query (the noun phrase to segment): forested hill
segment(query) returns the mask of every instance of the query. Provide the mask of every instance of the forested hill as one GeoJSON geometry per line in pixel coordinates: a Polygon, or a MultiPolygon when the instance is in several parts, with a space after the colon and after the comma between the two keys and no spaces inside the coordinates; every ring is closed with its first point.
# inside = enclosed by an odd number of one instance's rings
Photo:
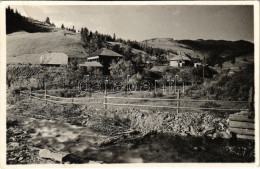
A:
{"type": "Polygon", "coordinates": [[[50,23],[42,22],[26,17],[21,15],[17,10],[15,11],[9,7],[7,8],[6,9],[6,33],[9,34],[14,32],[23,31],[31,33],[38,32],[49,32],[54,30],[55,29],[55,25],[50,23]]]}

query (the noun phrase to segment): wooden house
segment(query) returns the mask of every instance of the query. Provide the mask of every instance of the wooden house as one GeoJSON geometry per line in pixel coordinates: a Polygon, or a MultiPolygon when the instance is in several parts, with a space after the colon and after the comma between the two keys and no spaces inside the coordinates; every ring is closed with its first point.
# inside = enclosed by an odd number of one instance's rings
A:
{"type": "Polygon", "coordinates": [[[66,54],[62,53],[54,53],[50,52],[52,53],[47,53],[40,56],[40,64],[46,66],[57,66],[68,65],[68,60],[69,58],[66,54]]]}
{"type": "Polygon", "coordinates": [[[175,67],[181,67],[187,65],[191,62],[191,59],[184,55],[178,54],[179,55],[174,54],[174,55],[170,60],[170,66],[175,67]]]}
{"type": "Polygon", "coordinates": [[[118,60],[123,58],[123,56],[113,51],[106,48],[101,48],[103,49],[100,49],[92,53],[87,57],[87,61],[90,62],[98,62],[103,65],[103,70],[104,74],[109,74],[109,67],[111,63],[113,60],[118,61],[118,60]]]}

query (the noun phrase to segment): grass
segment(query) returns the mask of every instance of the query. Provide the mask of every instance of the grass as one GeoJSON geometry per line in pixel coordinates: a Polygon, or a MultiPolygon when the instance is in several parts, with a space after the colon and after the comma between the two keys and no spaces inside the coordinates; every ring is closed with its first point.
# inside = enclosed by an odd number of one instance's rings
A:
{"type": "Polygon", "coordinates": [[[37,64],[39,63],[39,59],[41,55],[47,52],[58,52],[67,54],[70,57],[76,57],[87,56],[81,42],[79,35],[68,35],[64,36],[64,31],[61,30],[56,32],[40,33],[33,33],[19,32],[12,34],[7,35],[7,63],[28,63],[37,64]]]}
{"type": "MultiPolygon", "coordinates": [[[[108,98],[106,103],[123,104],[130,104],[143,105],[147,105],[147,107],[129,106],[130,109],[134,107],[147,110],[155,110],[176,111],[176,109],[168,108],[159,108],[149,107],[150,105],[155,106],[160,106],[177,107],[177,101],[175,100],[170,101],[150,100],[145,100],[145,98],[153,99],[176,99],[176,95],[170,94],[163,95],[162,92],[158,92],[155,96],[154,92],[143,92],[121,93],[113,93],[111,92],[106,95],[109,97],[120,97],[118,98],[108,98]],[[136,100],[130,98],[144,98],[143,100],[138,99],[136,100]],[[119,98],[123,97],[126,99],[119,98]]],[[[208,108],[231,109],[248,109],[248,103],[232,103],[220,100],[213,103],[211,102],[201,102],[191,101],[192,97],[185,94],[181,94],[180,97],[181,101],[180,102],[180,107],[203,108],[208,108]]],[[[95,98],[101,98],[102,100],[95,100],[103,103],[104,93],[93,93],[89,94],[84,92],[80,94],[75,90],[47,90],[47,94],[61,97],[65,97],[65,96],[69,97],[71,93],[75,93],[76,92],[78,96],[74,95],[74,97],[88,98],[92,98],[94,99],[91,101],[95,101],[94,97],[95,98]],[[61,93],[65,93],[65,95],[61,96],[61,93]]],[[[108,105],[108,108],[112,108],[119,109],[125,108],[125,106],[118,106],[108,105]]],[[[209,112],[224,114],[226,111],[216,111],[213,110],[209,112]]],[[[207,100],[207,97],[201,97],[196,100],[207,100]]],[[[191,111],[188,109],[180,109],[180,113],[181,112],[191,111]]],[[[98,106],[99,107],[104,107],[101,103],[100,105],[93,105],[94,107],[98,106]]],[[[203,112],[203,110],[191,110],[197,112],[203,112]]],[[[44,94],[44,91],[38,92],[44,94]]],[[[234,113],[234,111],[230,111],[230,113],[234,113]]]]}
{"type": "Polygon", "coordinates": [[[155,48],[159,48],[169,50],[169,49],[175,51],[179,51],[187,53],[191,55],[192,56],[198,57],[197,56],[198,54],[193,50],[189,49],[187,45],[182,45],[175,41],[167,38],[161,38],[157,39],[144,41],[149,45],[147,46],[151,46],[155,48]]]}

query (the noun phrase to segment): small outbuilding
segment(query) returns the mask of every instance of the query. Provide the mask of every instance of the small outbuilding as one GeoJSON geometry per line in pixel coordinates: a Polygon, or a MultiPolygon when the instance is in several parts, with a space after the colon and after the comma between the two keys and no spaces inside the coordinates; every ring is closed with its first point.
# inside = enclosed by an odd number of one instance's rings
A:
{"type": "Polygon", "coordinates": [[[187,62],[188,64],[191,60],[191,59],[184,55],[180,55],[180,54],[178,55],[174,55],[173,58],[170,59],[170,66],[175,67],[181,67],[187,65],[187,62]]]}
{"type": "Polygon", "coordinates": [[[197,62],[193,64],[195,65],[194,66],[195,68],[201,66],[203,64],[201,62],[197,62]]]}
{"type": "Polygon", "coordinates": [[[69,58],[66,54],[62,53],[47,53],[45,54],[40,57],[40,63],[41,65],[50,66],[55,66],[68,65],[68,60],[69,58]]]}

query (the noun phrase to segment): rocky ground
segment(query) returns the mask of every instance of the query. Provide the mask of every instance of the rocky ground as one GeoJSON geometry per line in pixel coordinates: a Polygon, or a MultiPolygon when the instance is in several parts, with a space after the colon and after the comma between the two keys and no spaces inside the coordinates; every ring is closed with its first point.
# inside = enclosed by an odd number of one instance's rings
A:
{"type": "Polygon", "coordinates": [[[15,119],[9,119],[7,122],[7,164],[29,164],[34,163],[39,164],[56,163],[49,159],[40,158],[38,154],[39,149],[36,147],[32,147],[32,143],[28,142],[28,139],[31,138],[30,133],[35,133],[35,129],[28,126],[24,127],[21,123],[21,122],[15,119]]]}
{"type": "Polygon", "coordinates": [[[111,109],[105,110],[101,108],[95,108],[91,106],[84,106],[72,105],[62,106],[49,103],[46,105],[34,100],[22,99],[14,105],[8,105],[7,116],[7,164],[55,163],[60,163],[64,162],[75,163],[88,163],[96,162],[100,163],[141,162],[183,162],[187,161],[196,162],[250,162],[254,161],[254,142],[250,141],[246,142],[233,143],[228,139],[232,136],[227,128],[228,124],[228,113],[210,112],[205,111],[199,112],[189,112],[177,113],[164,110],[152,110],[148,111],[133,108],[129,109],[111,109]],[[170,148],[172,153],[165,153],[170,148]],[[143,154],[150,154],[150,159],[143,154]],[[196,152],[200,152],[195,156],[196,152]]]}
{"type": "Polygon", "coordinates": [[[99,141],[97,141],[92,145],[87,142],[91,140],[91,136],[88,136],[85,141],[82,137],[74,137],[74,133],[69,134],[70,140],[65,139],[60,131],[61,136],[55,132],[54,127],[51,127],[49,134],[45,131],[41,130],[42,125],[37,128],[31,124],[26,125],[24,122],[18,122],[15,120],[8,120],[7,139],[7,164],[22,164],[77,163],[109,163],[156,162],[254,162],[254,142],[242,141],[235,143],[225,139],[219,138],[214,139],[207,137],[197,137],[191,136],[185,137],[179,136],[175,136],[153,132],[142,135],[136,132],[128,132],[112,137],[107,137],[99,141]],[[54,136],[50,136],[51,132],[54,136]]]}

